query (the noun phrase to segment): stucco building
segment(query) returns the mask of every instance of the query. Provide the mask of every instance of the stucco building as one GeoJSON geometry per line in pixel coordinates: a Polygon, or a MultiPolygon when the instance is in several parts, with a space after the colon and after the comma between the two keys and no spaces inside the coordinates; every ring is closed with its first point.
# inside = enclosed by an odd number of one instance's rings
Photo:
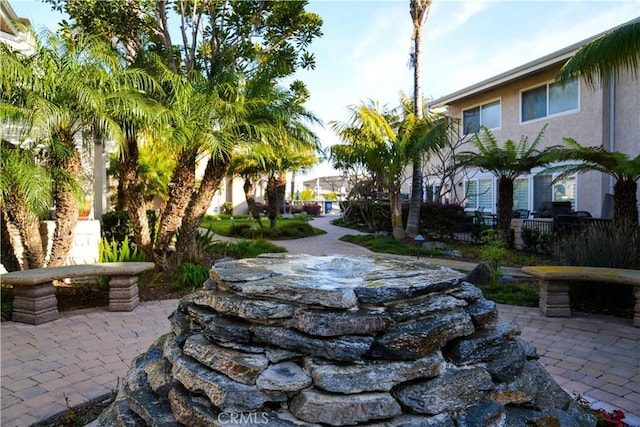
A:
{"type": "MultiPolygon", "coordinates": [[[[584,146],[602,147],[609,151],[618,151],[635,158],[640,152],[640,72],[635,77],[629,72],[623,73],[620,77],[596,84],[595,88],[580,79],[563,86],[555,83],[555,77],[561,68],[581,47],[597,38],[599,34],[516,68],[430,102],[430,108],[446,108],[451,117],[459,119],[460,133],[467,141],[480,126],[487,126],[500,144],[509,139],[518,142],[524,135],[532,142],[544,126],[547,126],[540,149],[563,144],[563,137],[571,137],[584,146]]],[[[514,208],[535,211],[546,201],[569,201],[574,210],[587,211],[594,216],[608,216],[612,213],[604,207],[607,194],[613,193],[613,178],[598,172],[585,172],[554,182],[556,176],[539,169],[516,179],[514,194],[514,208]]],[[[427,186],[446,188],[443,192],[448,200],[462,202],[467,210],[482,209],[486,212],[495,212],[497,200],[497,180],[489,172],[469,171],[464,174],[460,173],[445,183],[435,176],[427,178],[427,186]]],[[[463,143],[457,150],[462,151],[473,149],[469,143],[463,143]]]]}

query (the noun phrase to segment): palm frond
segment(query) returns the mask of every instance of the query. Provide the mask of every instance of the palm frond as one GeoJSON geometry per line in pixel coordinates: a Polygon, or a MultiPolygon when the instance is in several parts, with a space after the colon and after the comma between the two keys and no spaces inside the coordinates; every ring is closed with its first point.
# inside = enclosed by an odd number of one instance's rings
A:
{"type": "Polygon", "coordinates": [[[640,18],[632,22],[616,29],[602,36],[581,48],[563,67],[558,75],[556,80],[562,84],[579,77],[583,77],[587,83],[593,87],[598,83],[611,77],[618,78],[623,71],[629,71],[635,78],[638,74],[640,59],[640,18]]]}

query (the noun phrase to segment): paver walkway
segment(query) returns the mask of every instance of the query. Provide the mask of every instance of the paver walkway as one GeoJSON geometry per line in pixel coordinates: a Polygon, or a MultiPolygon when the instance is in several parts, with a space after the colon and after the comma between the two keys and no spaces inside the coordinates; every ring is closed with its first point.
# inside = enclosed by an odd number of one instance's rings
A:
{"type": "MultiPolygon", "coordinates": [[[[117,388],[118,380],[125,375],[133,358],[146,350],[155,339],[169,330],[168,317],[177,306],[178,300],[143,302],[132,312],[108,312],[101,308],[62,313],[60,319],[41,325],[30,325],[4,321],[0,326],[1,356],[0,364],[1,388],[0,425],[4,427],[25,427],[63,411],[67,408],[101,396],[117,388]]],[[[601,316],[577,314],[570,318],[545,318],[538,309],[499,305],[500,314],[514,320],[522,327],[522,338],[535,346],[546,369],[567,392],[580,394],[609,410],[616,408],[626,411],[629,425],[640,426],[640,328],[633,328],[630,320],[601,316]]],[[[336,235],[346,234],[344,229],[335,226],[328,234],[297,241],[278,242],[293,252],[323,255],[342,253],[352,255],[371,253],[365,249],[342,242],[346,247],[336,245],[336,235]]],[[[316,220],[312,225],[329,230],[329,219],[316,220]]],[[[473,264],[463,263],[454,267],[451,262],[438,260],[452,267],[468,270],[473,264]]]]}

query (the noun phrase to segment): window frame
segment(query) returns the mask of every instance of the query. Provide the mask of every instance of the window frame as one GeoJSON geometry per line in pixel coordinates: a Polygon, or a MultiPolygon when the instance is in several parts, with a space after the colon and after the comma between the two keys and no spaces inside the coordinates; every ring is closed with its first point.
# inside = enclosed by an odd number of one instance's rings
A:
{"type": "Polygon", "coordinates": [[[519,118],[520,124],[530,123],[551,118],[559,117],[580,112],[581,106],[580,102],[581,96],[581,87],[580,80],[576,78],[573,80],[576,84],[576,108],[551,114],[550,111],[551,107],[550,102],[550,95],[551,91],[550,89],[552,85],[559,85],[553,80],[549,80],[543,83],[534,85],[520,90],[519,97],[519,118]],[[545,107],[546,112],[544,116],[538,117],[532,119],[524,120],[523,113],[524,104],[523,99],[524,92],[528,92],[545,87],[546,102],[545,107]]]}
{"type": "Polygon", "coordinates": [[[465,211],[474,211],[482,209],[493,213],[497,195],[496,179],[491,175],[482,175],[463,180],[464,190],[464,207],[465,211]],[[490,185],[489,196],[491,200],[490,202],[490,206],[480,206],[480,197],[488,192],[486,191],[480,192],[480,181],[489,181],[490,185]],[[468,201],[469,195],[469,185],[473,182],[476,190],[475,193],[476,202],[474,206],[470,206],[468,201]]]}
{"type": "Polygon", "coordinates": [[[482,126],[486,126],[483,122],[482,112],[484,107],[497,103],[500,109],[498,117],[498,125],[494,127],[487,127],[488,129],[493,130],[498,130],[502,128],[502,101],[501,97],[498,97],[485,102],[479,103],[467,108],[461,110],[462,134],[465,136],[474,134],[478,132],[482,126]],[[464,120],[465,112],[477,109],[478,109],[479,120],[479,127],[476,131],[472,132],[467,132],[467,129],[465,127],[464,120]]]}

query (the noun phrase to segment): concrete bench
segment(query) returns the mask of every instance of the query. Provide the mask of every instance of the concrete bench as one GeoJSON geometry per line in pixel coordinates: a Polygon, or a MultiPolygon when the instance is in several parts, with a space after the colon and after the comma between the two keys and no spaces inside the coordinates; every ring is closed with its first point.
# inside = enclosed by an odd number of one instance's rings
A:
{"type": "Polygon", "coordinates": [[[571,317],[569,290],[570,282],[581,281],[613,283],[634,286],[635,303],[633,325],[640,328],[640,270],[571,266],[530,266],[521,268],[523,272],[538,279],[540,296],[539,307],[543,314],[548,317],[571,317]]]}
{"type": "Polygon", "coordinates": [[[124,263],[102,263],[33,269],[12,272],[0,275],[0,280],[3,285],[7,284],[13,286],[13,304],[12,321],[34,324],[39,324],[51,321],[59,317],[55,288],[52,281],[85,277],[110,276],[109,289],[109,311],[132,311],[139,304],[138,274],[155,268],[153,262],[126,262],[124,263]]]}

